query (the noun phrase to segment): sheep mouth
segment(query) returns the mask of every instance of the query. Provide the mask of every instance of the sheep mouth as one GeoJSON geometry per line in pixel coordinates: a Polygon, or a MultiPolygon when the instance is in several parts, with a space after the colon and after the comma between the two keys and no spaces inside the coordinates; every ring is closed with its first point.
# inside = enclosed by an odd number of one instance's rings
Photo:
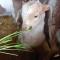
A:
{"type": "Polygon", "coordinates": [[[26,30],[31,30],[32,28],[32,26],[28,26],[30,27],[24,27],[21,29],[26,30]]]}

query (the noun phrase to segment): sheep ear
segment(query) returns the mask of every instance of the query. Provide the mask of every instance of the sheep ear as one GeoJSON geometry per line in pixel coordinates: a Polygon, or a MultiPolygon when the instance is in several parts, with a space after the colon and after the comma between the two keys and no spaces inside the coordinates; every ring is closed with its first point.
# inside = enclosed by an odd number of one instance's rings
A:
{"type": "Polygon", "coordinates": [[[44,4],[43,7],[43,11],[48,11],[49,10],[49,6],[46,4],[44,4]]]}

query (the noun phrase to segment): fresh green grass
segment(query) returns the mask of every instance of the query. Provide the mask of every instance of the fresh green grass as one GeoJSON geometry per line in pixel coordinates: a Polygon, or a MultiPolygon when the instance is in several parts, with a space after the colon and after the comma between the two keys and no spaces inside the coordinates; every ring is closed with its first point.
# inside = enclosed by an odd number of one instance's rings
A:
{"type": "Polygon", "coordinates": [[[0,40],[0,50],[5,50],[13,48],[17,49],[21,49],[25,48],[23,44],[19,43],[18,44],[18,40],[16,43],[11,43],[14,37],[15,37],[22,34],[22,30],[21,32],[15,32],[2,38],[0,40]]]}

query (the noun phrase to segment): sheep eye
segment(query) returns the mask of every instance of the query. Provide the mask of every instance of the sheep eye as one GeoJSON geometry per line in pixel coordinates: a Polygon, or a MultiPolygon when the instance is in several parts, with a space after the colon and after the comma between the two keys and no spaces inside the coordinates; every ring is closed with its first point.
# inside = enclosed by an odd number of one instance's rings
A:
{"type": "Polygon", "coordinates": [[[36,18],[39,16],[34,16],[36,18]]]}

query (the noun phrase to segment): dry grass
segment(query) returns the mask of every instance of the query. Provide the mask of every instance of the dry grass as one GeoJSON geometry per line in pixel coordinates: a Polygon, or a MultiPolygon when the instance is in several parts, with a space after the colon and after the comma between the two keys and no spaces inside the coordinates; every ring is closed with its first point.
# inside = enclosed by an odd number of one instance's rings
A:
{"type": "Polygon", "coordinates": [[[0,38],[7,35],[16,31],[17,30],[17,26],[13,21],[12,17],[7,16],[4,16],[0,17],[0,38]]]}

